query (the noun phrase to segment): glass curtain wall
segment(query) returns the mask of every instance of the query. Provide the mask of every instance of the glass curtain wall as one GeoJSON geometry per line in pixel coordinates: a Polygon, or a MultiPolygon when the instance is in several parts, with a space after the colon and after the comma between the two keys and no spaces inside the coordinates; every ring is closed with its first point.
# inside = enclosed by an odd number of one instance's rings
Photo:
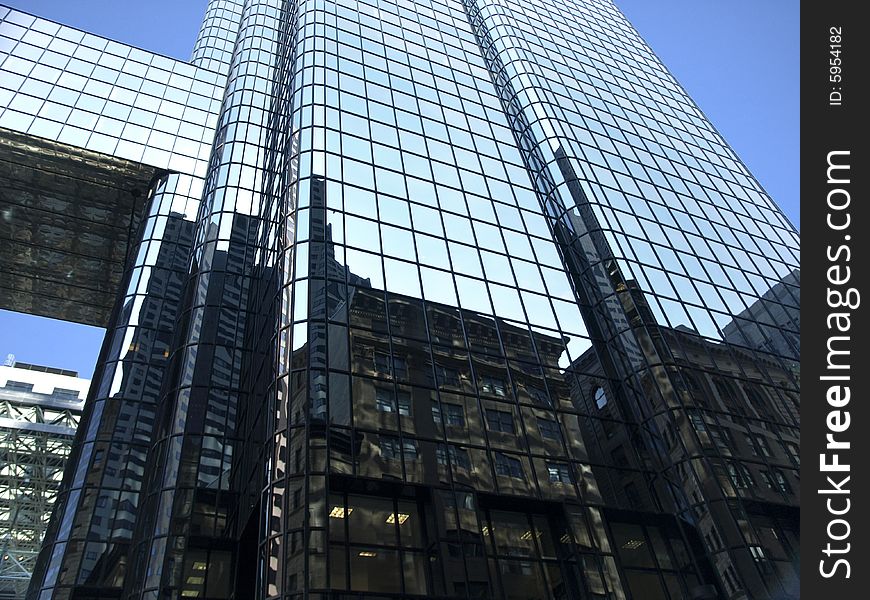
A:
{"type": "MultiPolygon", "coordinates": [[[[98,375],[31,595],[35,597],[100,597],[102,588],[129,598],[398,598],[404,596],[521,599],[796,598],[799,280],[797,233],[611,2],[480,0],[212,0],[194,54],[191,82],[228,80],[220,110],[207,102],[217,126],[207,168],[201,146],[181,164],[169,151],[185,144],[144,129],[138,147],[121,138],[81,137],[81,144],[187,167],[158,181],[98,375]]],[[[22,131],[45,126],[17,103],[0,117],[22,131]]],[[[23,82],[35,65],[35,55],[4,62],[23,82]]],[[[56,105],[76,104],[58,74],[56,105]]]]}

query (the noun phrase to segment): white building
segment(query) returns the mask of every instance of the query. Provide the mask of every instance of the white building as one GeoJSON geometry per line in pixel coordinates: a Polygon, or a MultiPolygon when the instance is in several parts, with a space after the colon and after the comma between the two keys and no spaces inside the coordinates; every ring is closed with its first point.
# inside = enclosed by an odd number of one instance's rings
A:
{"type": "Polygon", "coordinates": [[[57,491],[91,380],[79,378],[77,372],[23,363],[15,363],[13,358],[0,368],[0,598],[23,598],[41,542],[46,530],[57,491]]]}

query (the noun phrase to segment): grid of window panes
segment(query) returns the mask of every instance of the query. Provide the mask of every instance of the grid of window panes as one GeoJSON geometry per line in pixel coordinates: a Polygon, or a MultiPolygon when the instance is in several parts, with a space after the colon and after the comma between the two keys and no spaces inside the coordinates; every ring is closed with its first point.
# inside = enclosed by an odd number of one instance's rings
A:
{"type": "Polygon", "coordinates": [[[85,413],[56,504],[55,513],[32,580],[36,588],[63,590],[90,582],[111,585],[124,575],[118,564],[106,557],[126,554],[132,537],[146,474],[146,457],[152,442],[162,381],[167,366],[193,239],[194,223],[188,215],[197,211],[201,182],[187,175],[171,174],[156,181],[131,255],[138,258],[127,265],[119,301],[118,319],[109,327],[108,351],[95,372],[89,410],[85,413]]]}
{"type": "MultiPolygon", "coordinates": [[[[145,372],[158,379],[167,354],[139,358],[138,329],[182,315],[190,326],[178,355],[190,358],[169,391],[177,427],[159,448],[177,458],[150,490],[151,516],[134,556],[132,588],[153,594],[179,577],[190,585],[181,592],[225,599],[231,552],[207,547],[245,512],[228,499],[228,467],[246,444],[232,436],[248,290],[256,290],[263,322],[277,315],[276,371],[270,394],[279,403],[254,402],[247,422],[268,423],[270,469],[253,468],[252,486],[266,475],[263,498],[262,587],[267,597],[293,597],[307,590],[513,598],[606,597],[637,600],[644,588],[675,600],[696,584],[711,583],[711,560],[728,595],[746,587],[788,593],[796,552],[793,511],[765,511],[767,505],[796,503],[796,365],[777,356],[796,357],[797,235],[612,4],[576,1],[342,0],[246,1],[238,58],[243,65],[228,91],[196,240],[190,304],[166,303],[153,315],[118,325],[119,352],[142,370],[123,371],[124,359],[111,355],[102,384],[107,401],[115,383],[145,372]],[[577,301],[582,292],[554,240],[537,164],[558,184],[568,162],[592,210],[587,227],[600,227],[627,289],[619,291],[650,314],[638,317],[671,352],[667,376],[671,403],[655,418],[667,447],[668,474],[687,499],[680,516],[694,527],[664,544],[673,551],[694,535],[704,541],[692,564],[639,563],[627,552],[658,542],[653,527],[641,528],[612,549],[599,505],[656,511],[650,452],[633,417],[592,347],[577,301]],[[266,282],[245,281],[256,242],[265,242],[266,282]],[[505,90],[478,45],[491,61],[494,51],[515,94],[504,106],[505,90]],[[372,565],[393,565],[385,579],[366,576],[372,565]],[[503,497],[532,504],[505,511],[503,497]],[[218,331],[199,331],[207,312],[218,331]],[[256,240],[254,218],[262,211],[266,218],[256,240]],[[737,550],[751,558],[737,574],[737,550]],[[281,14],[283,27],[262,27],[281,14]],[[266,101],[274,81],[281,94],[266,101]],[[370,486],[361,494],[347,480],[370,486]]],[[[221,75],[0,8],[0,126],[164,167],[204,176],[223,86],[221,75]]],[[[116,512],[126,543],[136,519],[117,472],[105,472],[109,494],[93,494],[78,514],[81,481],[70,489],[71,506],[55,540],[85,567],[64,570],[62,585],[121,581],[100,557],[114,551],[103,519],[116,512]]],[[[142,251],[133,266],[134,295],[176,295],[148,286],[170,220],[154,218],[144,228],[142,251]]],[[[203,190],[202,179],[181,177],[162,193],[160,214],[192,215],[203,190]]],[[[211,1],[201,38],[227,40],[238,2],[211,1]]],[[[649,363],[620,383],[653,403],[663,395],[649,363]]],[[[85,444],[79,470],[105,458],[95,444],[85,444]]],[[[124,440],[128,425],[99,421],[93,426],[124,440]]],[[[641,331],[622,304],[616,329],[641,331]]],[[[130,453],[127,469],[143,477],[143,454],[130,453]]],[[[200,57],[224,66],[226,46],[200,57]]],[[[60,558],[48,567],[49,579],[60,573],[60,558]]],[[[130,309],[154,307],[147,298],[130,309]]]]}
{"type": "MultiPolygon", "coordinates": [[[[662,429],[671,431],[671,454],[694,512],[711,511],[723,523],[733,518],[745,535],[729,542],[751,552],[757,545],[763,516],[747,514],[760,508],[751,501],[797,503],[792,490],[797,476],[790,450],[797,442],[798,240],[794,230],[631,27],[610,3],[485,0],[465,3],[500,87],[500,93],[530,167],[540,183],[551,176],[554,188],[543,190],[580,216],[586,229],[602,230],[614,273],[618,273],[629,293],[647,327],[659,325],[672,328],[666,339],[677,366],[668,374],[678,395],[673,417],[662,429]],[[738,446],[712,451],[706,437],[685,429],[684,406],[701,408],[705,419],[718,428],[759,435],[781,450],[769,458],[738,446]],[[738,499],[726,505],[701,492],[701,481],[718,480],[726,497],[738,499]],[[693,377],[704,383],[704,392],[685,389],[693,377]],[[755,488],[746,484],[757,479],[771,483],[755,488]],[[718,344],[723,340],[747,350],[718,344]],[[730,468],[732,455],[742,460],[730,468]]],[[[618,421],[632,416],[611,405],[584,428],[592,462],[634,465],[618,421]]],[[[730,567],[719,569],[728,594],[742,588],[767,589],[773,594],[795,594],[796,554],[777,566],[780,577],[768,577],[769,563],[753,550],[754,561],[736,578],[726,576],[730,567]]],[[[596,471],[598,482],[630,502],[644,486],[643,481],[596,471]]],[[[635,376],[651,402],[670,393],[649,387],[651,371],[637,352],[635,376]]],[[[736,561],[733,553],[707,545],[719,566],[736,561]]],[[[595,379],[580,375],[581,390],[594,391],[595,379]]],[[[628,324],[615,322],[617,331],[628,324]]]]}
{"type": "MultiPolygon", "coordinates": [[[[54,525],[41,555],[35,585],[63,588],[84,583],[118,585],[124,570],[105,557],[126,554],[133,534],[160,389],[187,271],[195,218],[203,188],[203,180],[195,175],[205,175],[223,84],[222,75],[0,6],[0,127],[184,173],[155,181],[154,197],[130,253],[133,262],[127,265],[117,320],[110,326],[111,348],[95,374],[93,406],[83,427],[87,433],[70,457],[75,465],[59,497],[54,525]],[[85,485],[92,493],[82,494],[85,485]]],[[[204,457],[201,477],[206,477],[213,456],[204,457]]]]}
{"type": "MultiPolygon", "coordinates": [[[[196,560],[194,550],[204,551],[212,548],[211,540],[232,535],[240,490],[229,481],[248,432],[238,427],[239,406],[245,399],[241,380],[251,343],[248,294],[258,273],[253,266],[261,209],[260,186],[263,180],[265,131],[270,115],[273,74],[278,65],[278,31],[282,26],[279,0],[245,2],[226,87],[191,254],[191,266],[186,288],[188,296],[178,322],[186,324],[176,339],[175,355],[180,357],[178,371],[165,383],[164,412],[171,415],[171,425],[161,429],[154,435],[153,456],[172,455],[196,471],[196,477],[157,457],[150,466],[161,474],[151,480],[141,504],[143,515],[161,515],[160,519],[143,517],[144,524],[133,543],[129,589],[147,596],[171,586],[194,594],[180,570],[171,568],[176,561],[188,570],[196,560]],[[171,523],[190,522],[182,528],[171,523]]],[[[210,553],[204,561],[209,572],[231,571],[233,556],[228,553],[210,553]]]]}
{"type": "MultiPolygon", "coordinates": [[[[354,276],[368,281],[348,288],[346,312],[329,313],[337,328],[347,325],[350,353],[328,352],[336,368],[354,374],[353,422],[363,427],[399,429],[402,413],[383,409],[404,391],[414,399],[437,386],[466,406],[465,395],[479,395],[466,420],[475,422],[479,444],[484,430],[493,436],[511,436],[511,445],[523,435],[517,401],[552,409],[545,368],[568,362],[565,339],[580,352],[589,346],[563,270],[543,265],[559,265],[533,193],[521,183],[528,180],[496,102],[466,25],[448,28],[443,17],[462,18],[461,6],[432,5],[441,12],[428,18],[421,6],[415,13],[379,2],[382,14],[394,10],[401,28],[368,16],[374,9],[363,3],[337,4],[334,28],[328,19],[321,37],[327,40],[325,57],[316,55],[313,37],[316,22],[302,26],[302,62],[312,58],[297,75],[297,119],[306,118],[306,99],[325,95],[325,127],[311,128],[301,121],[300,173],[325,171],[326,218],[331,240],[308,240],[306,225],[316,219],[303,204],[309,194],[309,180],[302,180],[297,225],[297,257],[315,254],[308,247],[325,243],[354,276]],[[308,147],[325,149],[322,160],[314,161],[308,147]],[[378,380],[397,384],[393,395],[378,380]],[[326,88],[308,86],[323,76],[326,88]],[[553,289],[549,297],[541,294],[548,281],[553,289]],[[517,337],[509,349],[505,336],[517,337]],[[324,57],[327,68],[316,66],[324,57]]],[[[297,259],[297,297],[302,290],[309,267],[297,259]]],[[[431,393],[426,393],[423,415],[432,420],[431,393]]],[[[339,344],[343,336],[329,336],[339,344]]]]}
{"type": "Polygon", "coordinates": [[[243,0],[209,0],[196,42],[195,42],[191,58],[191,63],[199,67],[226,74],[230,66],[244,4],[243,0]]]}
{"type": "Polygon", "coordinates": [[[205,175],[225,78],[219,72],[211,71],[0,6],[0,127],[158,167],[201,177],[205,175]]]}
{"type": "MultiPolygon", "coordinates": [[[[761,297],[790,276],[798,264],[798,234],[624,18],[610,2],[482,0],[476,3],[497,49],[512,48],[513,52],[499,54],[509,75],[526,78],[515,84],[540,86],[517,94],[529,121],[572,160],[575,171],[627,279],[635,280],[644,292],[657,321],[663,325],[686,326],[711,339],[722,339],[725,327],[752,307],[760,308],[754,319],[796,332],[797,282],[791,281],[777,298],[761,297]],[[784,311],[790,318],[776,320],[775,315],[784,311]],[[528,105],[538,97],[539,107],[528,105]]],[[[746,344],[753,324],[746,322],[744,336],[727,341],[746,344]]],[[[792,347],[788,355],[796,358],[797,349],[792,347]]]]}
{"type": "MultiPolygon", "coordinates": [[[[285,264],[292,264],[281,298],[293,298],[287,333],[278,332],[286,374],[278,382],[279,415],[286,415],[288,431],[279,433],[272,453],[281,468],[271,474],[265,501],[270,530],[264,544],[267,595],[276,597],[335,585],[356,592],[400,592],[400,583],[355,577],[355,561],[399,559],[394,548],[327,548],[320,542],[337,518],[328,516],[334,507],[322,499],[329,482],[339,475],[405,483],[450,493],[457,487],[492,494],[535,497],[545,502],[572,502],[579,512],[597,493],[579,431],[575,405],[561,371],[592,347],[571,289],[462,7],[459,2],[375,3],[341,1],[323,6],[313,1],[299,3],[296,63],[285,92],[293,97],[285,167],[298,176],[295,190],[276,197],[296,199],[286,207],[296,240],[285,264]],[[307,569],[297,568],[292,540],[304,530],[294,498],[307,494],[310,544],[307,569]]],[[[475,519],[473,528],[432,531],[445,544],[434,557],[456,581],[438,593],[464,598],[474,585],[493,586],[481,545],[483,533],[475,519]]],[[[590,548],[589,578],[611,581],[614,563],[605,561],[600,548],[590,548]]],[[[433,593],[431,576],[424,588],[406,589],[406,593],[433,593]]],[[[265,232],[263,237],[284,244],[282,236],[265,232]]],[[[538,577],[538,571],[521,572],[516,577],[538,577]]]]}
{"type": "MultiPolygon", "coordinates": [[[[593,597],[622,597],[619,588],[613,588],[613,558],[596,556],[585,519],[578,513],[555,515],[533,510],[507,510],[479,506],[473,493],[433,490],[432,495],[376,496],[345,492],[331,493],[326,504],[329,551],[329,588],[352,593],[336,597],[359,597],[359,590],[418,596],[525,599],[569,598],[589,594],[593,597]]],[[[671,547],[679,549],[679,568],[672,559],[674,551],[666,546],[659,527],[655,529],[656,552],[664,552],[659,561],[679,593],[672,597],[682,597],[681,584],[697,584],[682,541],[670,531],[671,547]]]]}
{"type": "Polygon", "coordinates": [[[337,590],[379,588],[384,592],[416,594],[426,594],[426,581],[427,559],[421,521],[422,514],[418,502],[368,496],[332,494],[327,504],[329,524],[330,560],[330,587],[337,590]]]}
{"type": "Polygon", "coordinates": [[[639,523],[611,522],[610,526],[613,542],[619,556],[626,584],[633,598],[666,599],[687,597],[685,588],[692,590],[697,588],[698,580],[693,572],[691,555],[685,543],[673,527],[660,526],[649,522],[643,524],[639,523]]]}

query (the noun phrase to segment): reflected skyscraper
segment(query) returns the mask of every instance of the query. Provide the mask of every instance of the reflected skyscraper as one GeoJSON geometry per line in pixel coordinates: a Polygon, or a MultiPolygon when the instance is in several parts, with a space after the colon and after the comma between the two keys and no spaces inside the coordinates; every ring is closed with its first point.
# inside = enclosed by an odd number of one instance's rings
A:
{"type": "Polygon", "coordinates": [[[118,173],[146,182],[119,294],[71,464],[30,591],[30,598],[389,598],[614,599],[797,598],[798,234],[610,1],[391,0],[210,0],[191,64],[177,62],[9,10],[3,19],[2,127],[18,136],[47,138],[67,155],[112,156],[118,173]]]}

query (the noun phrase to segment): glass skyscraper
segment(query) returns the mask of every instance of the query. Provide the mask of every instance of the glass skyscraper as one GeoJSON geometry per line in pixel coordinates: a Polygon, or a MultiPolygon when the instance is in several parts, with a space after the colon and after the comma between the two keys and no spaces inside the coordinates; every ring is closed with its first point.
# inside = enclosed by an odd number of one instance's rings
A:
{"type": "MultiPolygon", "coordinates": [[[[145,191],[131,207],[128,249],[117,262],[118,299],[110,310],[84,316],[109,327],[62,490],[29,592],[30,599],[446,598],[659,600],[733,598],[781,600],[798,597],[799,265],[797,232],[611,1],[584,0],[210,0],[191,63],[179,62],[10,10],[0,9],[0,162],[51,154],[67,177],[103,168],[94,195],[78,193],[80,204],[116,188],[119,177],[145,191]]],[[[67,250],[28,218],[24,202],[11,195],[10,245],[67,250]]],[[[45,198],[39,165],[3,169],[20,196],[45,198]]],[[[63,292],[42,290],[23,273],[21,287],[35,298],[63,292]]]]}

